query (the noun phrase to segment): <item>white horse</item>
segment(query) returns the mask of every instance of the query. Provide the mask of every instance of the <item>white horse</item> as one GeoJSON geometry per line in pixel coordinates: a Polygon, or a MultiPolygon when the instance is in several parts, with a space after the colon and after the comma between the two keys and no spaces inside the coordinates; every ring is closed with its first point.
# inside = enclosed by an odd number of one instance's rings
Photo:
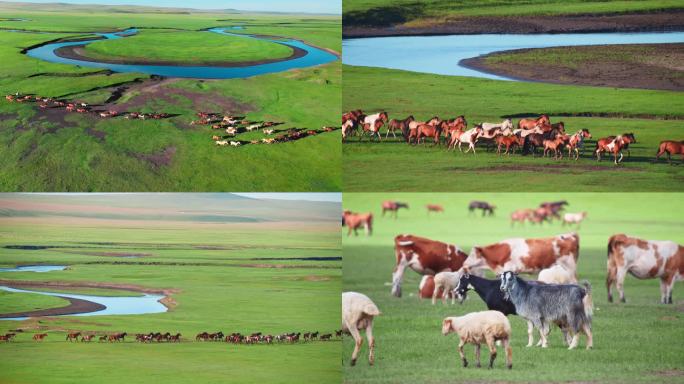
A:
{"type": "Polygon", "coordinates": [[[458,138],[459,151],[463,152],[461,146],[462,143],[467,143],[469,147],[468,148],[465,153],[468,153],[471,149],[475,155],[475,144],[482,133],[482,128],[478,126],[470,129],[461,134],[458,138]]]}
{"type": "Polygon", "coordinates": [[[513,125],[511,119],[507,119],[500,123],[493,123],[483,122],[481,125],[484,130],[489,130],[493,128],[500,128],[503,132],[507,129],[511,130],[513,129],[513,125]]]}

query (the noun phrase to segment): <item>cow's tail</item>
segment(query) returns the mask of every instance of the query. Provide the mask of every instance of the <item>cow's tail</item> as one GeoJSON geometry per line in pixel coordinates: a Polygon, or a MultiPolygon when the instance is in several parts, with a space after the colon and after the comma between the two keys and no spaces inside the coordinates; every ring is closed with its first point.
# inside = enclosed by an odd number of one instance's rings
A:
{"type": "Polygon", "coordinates": [[[585,288],[586,294],[583,299],[584,310],[587,318],[591,321],[593,314],[593,309],[592,288],[591,283],[587,280],[582,280],[579,284],[585,288]]]}
{"type": "Polygon", "coordinates": [[[617,246],[620,241],[620,237],[624,236],[622,235],[614,235],[609,238],[609,239],[607,247],[607,258],[610,260],[612,255],[615,251],[617,246]]]}

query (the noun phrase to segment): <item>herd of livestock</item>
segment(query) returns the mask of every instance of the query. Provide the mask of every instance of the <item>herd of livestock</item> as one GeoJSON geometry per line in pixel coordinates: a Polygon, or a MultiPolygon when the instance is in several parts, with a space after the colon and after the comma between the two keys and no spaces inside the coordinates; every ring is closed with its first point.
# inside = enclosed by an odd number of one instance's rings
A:
{"type": "MultiPolygon", "coordinates": [[[[528,322],[528,347],[535,345],[533,331],[537,328],[540,338],[537,346],[548,347],[548,333],[554,325],[561,329],[564,343],[571,349],[577,347],[580,335],[586,335],[586,349],[593,348],[592,320],[593,314],[592,286],[587,280],[578,280],[577,269],[580,245],[579,236],[575,231],[547,238],[510,238],[485,246],[473,246],[468,254],[455,245],[407,234],[397,235],[394,240],[396,264],[392,274],[392,295],[402,297],[401,286],[405,269],[410,269],[423,276],[418,287],[418,298],[431,299],[434,305],[439,297],[445,304],[450,297],[452,304],[458,299],[462,303],[470,291],[475,291],[489,310],[442,319],[442,334],[457,333],[460,339],[458,350],[464,367],[469,365],[463,351],[464,344],[474,344],[478,368],[480,364],[480,346],[485,343],[490,351],[489,368],[493,366],[496,355],[496,343],[501,342],[506,352],[506,367],[512,368],[510,341],[511,327],[507,315],[519,315],[528,322]],[[538,273],[536,280],[525,280],[518,273],[538,273]],[[486,269],[496,274],[497,279],[488,279],[483,276],[486,269]]],[[[684,277],[684,246],[671,241],[646,240],[616,233],[608,239],[606,288],[609,302],[613,302],[613,288],[617,288],[621,302],[625,302],[624,279],[628,273],[640,279],[661,279],[661,304],[672,304],[672,293],[675,281],[684,277]]],[[[342,298],[343,308],[342,319],[343,329],[348,330],[355,339],[355,346],[351,360],[352,366],[356,362],[362,343],[360,331],[365,329],[369,345],[369,363],[373,365],[375,342],[372,329],[374,317],[380,315],[380,310],[367,295],[356,292],[344,292],[342,298]]],[[[540,222],[558,219],[568,224],[579,224],[586,217],[586,213],[564,213],[567,201],[543,202],[538,208],[516,211],[511,216],[512,222],[528,220],[540,222]]],[[[347,225],[366,226],[369,234],[370,222],[363,224],[368,215],[345,211],[343,221],[347,225]]],[[[471,202],[469,207],[479,207],[485,212],[493,212],[492,205],[485,202],[471,202]]],[[[392,204],[383,202],[383,210],[392,204]]]]}
{"type": "MultiPolygon", "coordinates": [[[[427,121],[418,121],[411,115],[403,119],[390,119],[386,111],[366,115],[362,110],[355,110],[342,114],[342,141],[351,136],[358,135],[361,141],[367,134],[370,140],[374,139],[383,140],[380,130],[383,126],[387,127],[385,138],[391,133],[395,138],[398,130],[406,143],[415,145],[430,139],[436,145],[441,144],[443,139],[448,151],[457,147],[462,151],[462,145],[467,145],[466,153],[471,152],[475,153],[477,144],[484,145],[488,148],[496,147],[498,154],[509,155],[519,148],[522,154],[530,154],[534,156],[540,148],[544,157],[553,154],[553,158],[558,160],[562,158],[565,150],[568,157],[577,160],[584,148],[585,140],[593,138],[588,129],[580,129],[570,134],[565,132],[565,125],[562,121],[552,124],[548,115],[543,114],[536,118],[524,118],[519,120],[515,128],[510,117],[499,123],[482,122],[469,129],[467,121],[463,115],[454,118],[442,119],[436,116],[427,121]]],[[[623,160],[623,150],[629,152],[629,145],[637,142],[633,133],[624,133],[597,139],[593,154],[600,162],[602,153],[613,155],[615,165],[623,160]]],[[[681,155],[684,162],[684,141],[667,140],[660,142],[655,161],[665,154],[671,164],[671,155],[681,155]]]]}
{"type": "Polygon", "coordinates": [[[36,95],[24,95],[17,93],[4,96],[8,102],[16,102],[20,103],[29,102],[36,102],[41,109],[59,108],[63,108],[65,112],[72,112],[84,114],[91,114],[98,117],[105,118],[113,118],[118,116],[122,116],[127,119],[137,119],[141,120],[154,119],[163,119],[173,116],[167,113],[148,113],[134,112],[120,113],[114,110],[97,110],[87,103],[80,102],[76,102],[48,97],[44,97],[36,95]]]}
{"type": "MultiPolygon", "coordinates": [[[[330,341],[334,339],[341,339],[343,335],[343,330],[338,330],[333,333],[307,332],[297,332],[285,333],[277,335],[265,334],[261,332],[252,333],[248,335],[243,335],[238,332],[229,334],[225,334],[221,331],[214,333],[202,332],[196,335],[195,340],[199,342],[223,342],[235,344],[243,344],[247,345],[260,344],[286,343],[293,344],[301,341],[308,342],[317,340],[322,341],[330,341]]],[[[116,342],[124,342],[129,333],[123,332],[99,335],[94,333],[78,332],[67,332],[65,341],[74,342],[91,342],[93,341],[115,343],[116,342]]],[[[165,342],[176,343],[183,341],[180,333],[172,334],[169,332],[164,333],[158,332],[152,332],[148,333],[141,333],[135,334],[135,341],[142,343],[161,343],[165,342]]],[[[0,335],[0,341],[12,342],[18,333],[23,333],[23,330],[18,329],[4,335],[0,335]]],[[[32,337],[33,340],[39,342],[44,340],[48,337],[48,333],[35,333],[32,337]]]]}
{"type": "Polygon", "coordinates": [[[282,143],[294,141],[307,137],[316,135],[321,133],[335,131],[334,127],[323,126],[320,130],[310,130],[291,128],[286,131],[276,131],[273,127],[283,124],[282,122],[262,121],[252,121],[246,120],[244,116],[225,115],[209,112],[198,112],[197,115],[200,119],[191,121],[190,125],[211,125],[212,130],[223,130],[225,134],[216,134],[212,135],[212,140],[219,146],[232,146],[236,147],[247,144],[269,144],[282,143]],[[234,138],[239,134],[245,132],[262,131],[264,135],[273,137],[264,137],[264,138],[246,141],[229,139],[234,138]]]}

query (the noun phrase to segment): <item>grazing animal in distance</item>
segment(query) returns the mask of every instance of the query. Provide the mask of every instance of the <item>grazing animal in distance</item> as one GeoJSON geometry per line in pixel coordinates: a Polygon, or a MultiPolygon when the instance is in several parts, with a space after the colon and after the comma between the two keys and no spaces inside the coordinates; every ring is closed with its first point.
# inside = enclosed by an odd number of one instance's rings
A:
{"type": "Polygon", "coordinates": [[[355,365],[363,341],[360,334],[359,330],[365,330],[368,341],[369,349],[369,364],[373,366],[375,358],[374,354],[375,342],[372,332],[373,319],[382,313],[369,297],[363,294],[356,292],[344,292],[342,295],[342,329],[350,332],[355,341],[355,347],[351,359],[351,366],[355,365]]]}
{"type": "Polygon", "coordinates": [[[407,203],[400,202],[394,201],[384,201],[382,204],[382,214],[383,218],[385,214],[388,210],[389,211],[391,216],[392,216],[396,219],[398,216],[398,210],[402,208],[409,209],[409,207],[407,203]]]}
{"type": "Polygon", "coordinates": [[[42,334],[37,334],[33,335],[33,340],[37,341],[41,341],[45,339],[48,335],[47,333],[40,333],[42,334]]]}
{"type": "Polygon", "coordinates": [[[664,241],[646,240],[621,234],[617,234],[610,237],[608,244],[608,256],[607,265],[608,271],[606,281],[609,302],[613,302],[612,288],[615,284],[619,292],[621,302],[625,303],[624,286],[624,280],[627,272],[639,279],[660,278],[661,304],[672,304],[672,293],[675,281],[684,277],[684,247],[672,241],[664,241]]]}
{"type": "Polygon", "coordinates": [[[440,205],[434,204],[427,204],[426,207],[428,214],[431,212],[437,212],[435,213],[444,212],[444,208],[440,205]]]}
{"type": "Polygon", "coordinates": [[[475,210],[478,209],[482,210],[482,214],[483,218],[486,215],[492,216],[494,215],[494,211],[496,208],[496,206],[483,201],[471,201],[468,206],[469,214],[474,214],[475,210]]]}
{"type": "Polygon", "coordinates": [[[658,161],[661,155],[667,154],[667,159],[669,164],[672,165],[671,156],[677,154],[681,155],[681,163],[684,163],[684,141],[677,141],[667,140],[660,142],[658,151],[654,160],[654,163],[658,161]]]}
{"type": "Polygon", "coordinates": [[[368,236],[372,235],[372,225],[373,217],[372,213],[354,213],[350,211],[346,210],[343,213],[343,227],[345,224],[348,228],[348,236],[350,236],[353,230],[355,236],[359,234],[357,231],[363,225],[366,235],[368,236]]]}
{"type": "Polygon", "coordinates": [[[475,345],[476,366],[481,368],[480,357],[480,347],[482,343],[486,343],[490,352],[489,368],[493,368],[493,364],[497,355],[496,342],[501,341],[506,352],[506,364],[508,369],[512,369],[512,350],[510,346],[511,328],[510,324],[506,316],[500,311],[488,311],[474,312],[458,317],[448,317],[443,320],[442,327],[442,334],[445,336],[453,332],[458,333],[460,340],[458,349],[464,367],[468,367],[468,362],[464,354],[463,349],[464,345],[468,343],[475,345]]]}

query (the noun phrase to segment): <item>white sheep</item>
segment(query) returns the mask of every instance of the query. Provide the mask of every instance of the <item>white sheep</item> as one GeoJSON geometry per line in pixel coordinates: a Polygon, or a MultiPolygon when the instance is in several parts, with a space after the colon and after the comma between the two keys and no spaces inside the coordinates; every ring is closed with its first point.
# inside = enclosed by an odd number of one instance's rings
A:
{"type": "Polygon", "coordinates": [[[537,280],[544,283],[549,284],[577,284],[577,279],[575,275],[571,272],[562,266],[558,264],[542,270],[539,274],[537,280]]]}
{"type": "Polygon", "coordinates": [[[582,221],[586,218],[587,214],[587,212],[582,212],[578,213],[565,213],[563,217],[562,224],[563,226],[568,225],[577,224],[577,228],[579,229],[579,227],[582,221]]]}
{"type": "Polygon", "coordinates": [[[373,366],[374,360],[374,350],[375,344],[372,332],[372,325],[374,317],[381,314],[377,307],[370,298],[360,293],[354,292],[344,292],[342,295],[342,329],[350,332],[355,341],[355,346],[351,360],[351,365],[354,366],[363,341],[359,331],[365,329],[369,347],[369,364],[373,366]]]}
{"type": "Polygon", "coordinates": [[[512,369],[512,351],[509,342],[511,335],[511,327],[507,318],[502,312],[489,310],[488,311],[474,312],[458,317],[448,317],[443,320],[442,329],[442,334],[445,336],[452,332],[456,332],[460,336],[459,353],[465,367],[469,366],[463,351],[463,346],[467,343],[474,344],[477,367],[481,367],[480,360],[480,346],[483,342],[486,343],[490,351],[490,359],[489,368],[493,368],[493,363],[497,354],[495,343],[500,340],[506,352],[506,361],[508,369],[512,369]]]}
{"type": "MultiPolygon", "coordinates": [[[[443,303],[446,303],[447,296],[457,287],[460,279],[461,273],[457,272],[453,272],[445,271],[436,274],[434,278],[434,289],[432,297],[432,304],[434,305],[436,302],[436,297],[441,288],[443,290],[442,299],[443,303]]],[[[452,304],[455,304],[455,295],[452,295],[452,304]]]]}

